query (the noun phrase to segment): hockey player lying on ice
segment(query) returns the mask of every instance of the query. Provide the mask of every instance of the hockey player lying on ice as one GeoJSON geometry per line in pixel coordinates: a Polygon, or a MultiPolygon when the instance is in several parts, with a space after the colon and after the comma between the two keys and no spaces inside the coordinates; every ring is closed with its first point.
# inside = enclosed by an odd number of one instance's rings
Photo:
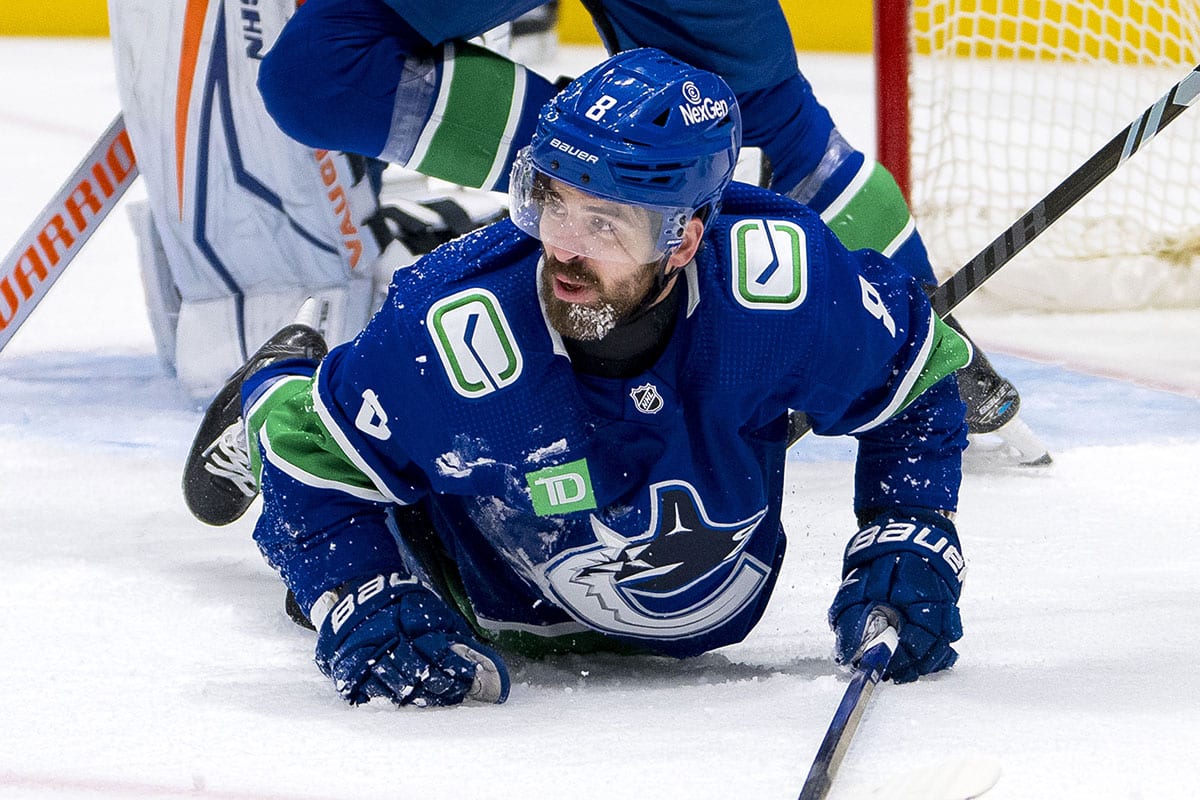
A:
{"type": "Polygon", "coordinates": [[[902,631],[889,676],[905,682],[954,664],[964,564],[954,524],[966,427],[953,373],[971,357],[967,342],[935,317],[918,282],[875,250],[848,251],[814,212],[781,194],[730,182],[741,138],[738,102],[723,80],[650,48],[624,52],[582,75],[543,108],[531,144],[517,156],[510,182],[511,217],[444,245],[395,275],[387,300],[359,337],[326,353],[319,334],[300,324],[283,329],[230,380],[206,415],[185,471],[185,493],[196,516],[215,525],[230,522],[247,510],[259,480],[264,502],[254,538],[317,633],[316,663],[347,701],[429,705],[504,701],[510,688],[504,653],[616,651],[687,657],[743,640],[764,612],[785,552],[781,513],[788,409],[802,409],[820,434],[851,434],[859,439],[855,504],[860,529],[848,544],[830,617],[841,662],[853,658],[868,610],[882,602],[898,612],[902,631]],[[237,441],[249,434],[248,474],[206,461],[216,440],[237,441]]]}

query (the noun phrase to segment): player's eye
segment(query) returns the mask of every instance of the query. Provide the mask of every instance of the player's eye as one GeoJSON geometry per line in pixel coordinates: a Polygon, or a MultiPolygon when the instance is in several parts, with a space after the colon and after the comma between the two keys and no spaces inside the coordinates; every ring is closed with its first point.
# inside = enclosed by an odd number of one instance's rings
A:
{"type": "Polygon", "coordinates": [[[615,237],[618,232],[616,227],[611,219],[603,216],[593,216],[590,221],[589,228],[592,233],[598,235],[608,237],[615,237]]]}

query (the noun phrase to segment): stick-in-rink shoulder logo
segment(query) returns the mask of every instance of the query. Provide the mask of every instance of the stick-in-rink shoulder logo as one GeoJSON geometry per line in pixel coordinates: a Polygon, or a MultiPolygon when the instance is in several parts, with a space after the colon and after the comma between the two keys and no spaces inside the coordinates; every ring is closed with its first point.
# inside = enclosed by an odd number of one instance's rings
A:
{"type": "Polygon", "coordinates": [[[523,360],[510,326],[496,297],[486,289],[472,288],[438,300],[429,310],[426,317],[427,326],[447,375],[455,391],[463,397],[480,398],[515,382],[522,372],[523,360]]]}
{"type": "Polygon", "coordinates": [[[733,292],[738,303],[746,308],[772,310],[787,310],[795,308],[805,301],[807,289],[807,249],[805,233],[799,225],[791,221],[770,219],[745,219],[737,222],[730,228],[730,245],[733,292]]]}

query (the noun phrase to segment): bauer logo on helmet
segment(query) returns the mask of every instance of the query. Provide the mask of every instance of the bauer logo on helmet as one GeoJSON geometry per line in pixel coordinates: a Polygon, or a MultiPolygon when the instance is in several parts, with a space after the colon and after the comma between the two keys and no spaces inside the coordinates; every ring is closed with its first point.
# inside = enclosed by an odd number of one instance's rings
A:
{"type": "Polygon", "coordinates": [[[550,144],[552,147],[577,158],[586,163],[597,163],[599,157],[562,141],[557,138],[552,138],[550,144]]]}

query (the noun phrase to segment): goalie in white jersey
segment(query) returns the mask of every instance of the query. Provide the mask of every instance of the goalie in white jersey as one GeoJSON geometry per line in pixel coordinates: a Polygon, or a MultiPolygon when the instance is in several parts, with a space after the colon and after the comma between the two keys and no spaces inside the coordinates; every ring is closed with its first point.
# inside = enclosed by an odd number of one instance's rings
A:
{"type": "Polygon", "coordinates": [[[265,111],[256,86],[261,60],[295,10],[295,0],[257,0],[251,3],[168,0],[113,0],[109,12],[124,119],[148,190],[148,203],[131,207],[150,319],[161,359],[192,397],[207,401],[252,351],[291,318],[305,298],[314,297],[319,305],[318,329],[334,344],[358,333],[382,300],[392,270],[447,239],[501,216],[503,204],[484,193],[447,189],[436,192],[414,181],[411,199],[394,198],[389,206],[380,206],[380,163],[342,151],[307,147],[284,134],[265,111]]]}

